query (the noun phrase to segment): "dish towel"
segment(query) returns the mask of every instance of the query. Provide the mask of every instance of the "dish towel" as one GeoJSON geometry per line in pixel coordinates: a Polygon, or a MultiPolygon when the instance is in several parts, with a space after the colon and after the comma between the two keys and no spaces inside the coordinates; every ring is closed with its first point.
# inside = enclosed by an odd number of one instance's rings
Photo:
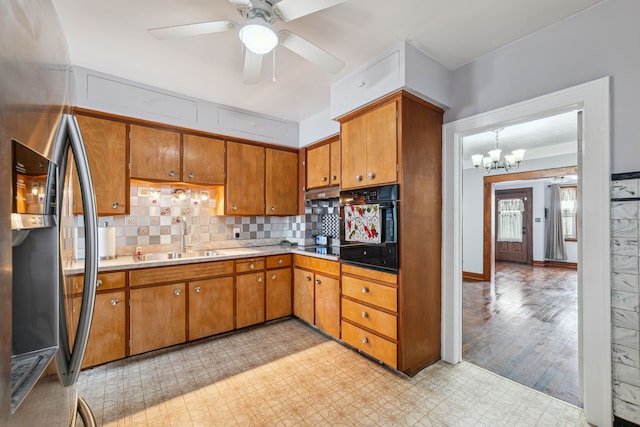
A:
{"type": "Polygon", "coordinates": [[[379,204],[366,204],[364,205],[349,205],[345,206],[344,216],[345,220],[345,240],[350,241],[372,243],[381,243],[380,227],[381,219],[381,213],[379,204]]]}

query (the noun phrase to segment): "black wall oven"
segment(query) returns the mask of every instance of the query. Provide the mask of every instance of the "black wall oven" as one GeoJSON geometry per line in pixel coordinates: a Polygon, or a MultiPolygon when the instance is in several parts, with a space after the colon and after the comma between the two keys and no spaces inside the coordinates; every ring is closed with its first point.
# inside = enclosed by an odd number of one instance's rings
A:
{"type": "Polygon", "coordinates": [[[341,241],[340,250],[340,258],[343,263],[394,273],[398,272],[398,184],[363,189],[344,191],[340,192],[340,215],[341,219],[340,236],[341,241]]]}

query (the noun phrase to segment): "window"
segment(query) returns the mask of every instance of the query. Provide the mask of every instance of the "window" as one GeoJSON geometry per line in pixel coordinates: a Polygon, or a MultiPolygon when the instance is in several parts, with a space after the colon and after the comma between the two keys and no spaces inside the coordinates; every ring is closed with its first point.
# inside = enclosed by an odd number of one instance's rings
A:
{"type": "Polygon", "coordinates": [[[565,241],[577,241],[577,186],[565,186],[560,188],[560,195],[563,233],[565,241]]]}

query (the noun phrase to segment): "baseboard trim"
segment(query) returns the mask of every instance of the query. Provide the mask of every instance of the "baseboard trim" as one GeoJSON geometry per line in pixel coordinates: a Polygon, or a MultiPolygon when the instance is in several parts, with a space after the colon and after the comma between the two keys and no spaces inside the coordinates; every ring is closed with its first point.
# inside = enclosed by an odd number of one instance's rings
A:
{"type": "Polygon", "coordinates": [[[463,271],[462,275],[463,279],[463,280],[480,281],[484,281],[484,278],[482,273],[478,273],[468,272],[463,271]]]}
{"type": "Polygon", "coordinates": [[[565,262],[548,260],[546,261],[538,261],[534,260],[533,262],[533,266],[536,267],[551,267],[564,268],[573,269],[577,270],[577,263],[573,262],[565,262]]]}

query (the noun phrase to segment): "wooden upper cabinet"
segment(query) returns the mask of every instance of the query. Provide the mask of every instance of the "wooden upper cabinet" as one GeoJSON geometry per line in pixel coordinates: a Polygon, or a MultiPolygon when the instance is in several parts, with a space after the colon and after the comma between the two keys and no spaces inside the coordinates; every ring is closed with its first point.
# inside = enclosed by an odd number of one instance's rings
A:
{"type": "Polygon", "coordinates": [[[241,143],[227,142],[227,176],[225,189],[226,193],[225,202],[225,214],[230,215],[263,215],[265,211],[265,151],[264,147],[241,143]]]}
{"type": "MultiPolygon", "coordinates": [[[[120,215],[128,212],[129,198],[127,170],[127,150],[126,123],[88,116],[78,115],[77,119],[84,142],[94,188],[97,211],[98,215],[120,215]]],[[[82,212],[82,206],[78,191],[74,191],[74,213],[82,212]]]]}
{"type": "Polygon", "coordinates": [[[338,140],[312,148],[307,150],[306,170],[307,174],[307,189],[322,187],[340,185],[340,144],[338,140]]]}
{"type": "Polygon", "coordinates": [[[269,148],[265,150],[265,158],[266,178],[265,189],[266,215],[296,215],[298,211],[297,175],[298,167],[298,156],[297,152],[293,152],[269,148]]]}
{"type": "Polygon", "coordinates": [[[218,185],[224,185],[224,165],[225,159],[224,144],[223,140],[186,134],[183,135],[183,157],[182,178],[183,182],[190,183],[218,185]]]}
{"type": "Polygon", "coordinates": [[[161,181],[181,181],[181,148],[180,133],[137,125],[130,125],[130,176],[134,178],[161,181]]]}
{"type": "Polygon", "coordinates": [[[398,171],[397,142],[397,101],[393,100],[361,115],[348,120],[342,123],[341,128],[342,143],[341,148],[341,165],[342,185],[344,189],[388,184],[397,182],[398,171]]]}
{"type": "Polygon", "coordinates": [[[311,189],[312,188],[322,187],[330,185],[330,144],[326,144],[321,146],[307,150],[307,160],[306,164],[307,176],[307,188],[311,189]]]}

